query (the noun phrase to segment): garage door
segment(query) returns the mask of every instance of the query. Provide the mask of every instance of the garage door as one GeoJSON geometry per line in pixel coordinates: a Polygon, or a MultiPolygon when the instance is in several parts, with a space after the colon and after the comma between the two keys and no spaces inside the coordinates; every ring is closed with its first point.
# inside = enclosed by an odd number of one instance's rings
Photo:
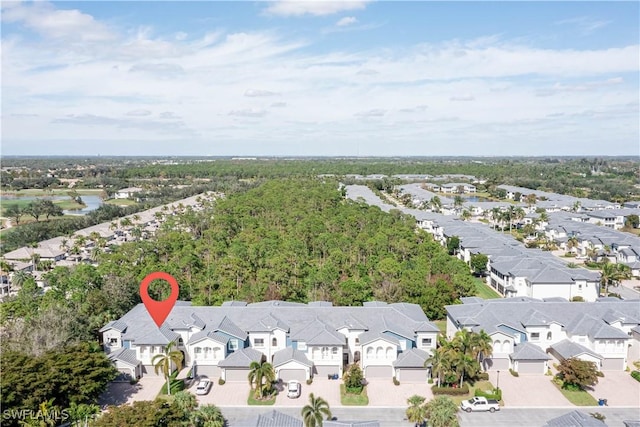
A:
{"type": "Polygon", "coordinates": [[[492,359],[485,359],[486,365],[488,370],[505,370],[509,369],[510,365],[508,359],[502,359],[494,358],[492,359]]]}
{"type": "Polygon", "coordinates": [[[304,369],[281,369],[279,372],[279,378],[285,382],[292,380],[296,380],[302,383],[306,381],[306,373],[304,369]]]}
{"type": "Polygon", "coordinates": [[[215,366],[198,365],[194,367],[194,375],[198,377],[206,377],[211,378],[220,376],[220,368],[216,366],[215,366]]]}
{"type": "Polygon", "coordinates": [[[418,368],[414,369],[404,368],[398,369],[398,380],[402,382],[426,382],[428,378],[428,369],[422,369],[418,368]]]}
{"type": "Polygon", "coordinates": [[[623,371],[624,369],[624,359],[604,359],[602,362],[602,370],[614,370],[623,371]]]}
{"type": "Polygon", "coordinates": [[[365,378],[392,378],[393,374],[392,373],[392,366],[367,366],[365,373],[365,378]]]}
{"type": "Polygon", "coordinates": [[[225,371],[225,379],[227,382],[232,381],[238,381],[247,382],[248,380],[249,369],[231,369],[227,368],[225,371]]]}
{"type": "Polygon", "coordinates": [[[544,374],[544,362],[536,361],[518,361],[518,374],[544,374]]]}
{"type": "Polygon", "coordinates": [[[321,378],[326,376],[329,375],[338,374],[339,372],[339,367],[336,365],[315,365],[313,370],[314,374],[321,378]]]}

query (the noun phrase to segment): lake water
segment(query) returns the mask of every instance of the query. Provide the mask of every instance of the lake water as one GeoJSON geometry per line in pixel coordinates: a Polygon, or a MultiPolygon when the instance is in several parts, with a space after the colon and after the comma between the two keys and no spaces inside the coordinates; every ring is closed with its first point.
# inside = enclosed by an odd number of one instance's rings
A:
{"type": "MultiPolygon", "coordinates": [[[[84,209],[72,210],[63,210],[64,215],[85,215],[92,211],[93,211],[100,207],[103,203],[102,199],[96,195],[79,195],[86,206],[84,209]]],[[[38,199],[55,200],[67,200],[71,198],[67,196],[58,195],[54,196],[25,196],[3,195],[0,199],[0,201],[21,200],[29,201],[38,199]]]]}

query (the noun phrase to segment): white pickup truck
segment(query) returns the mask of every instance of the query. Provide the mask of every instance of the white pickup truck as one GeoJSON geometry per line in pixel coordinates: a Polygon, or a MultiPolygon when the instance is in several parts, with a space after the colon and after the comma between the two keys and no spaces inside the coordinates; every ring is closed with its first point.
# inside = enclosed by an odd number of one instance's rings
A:
{"type": "Polygon", "coordinates": [[[500,406],[498,400],[488,399],[484,397],[477,396],[470,399],[461,402],[461,409],[466,412],[479,411],[488,411],[492,413],[500,410],[500,406]]]}

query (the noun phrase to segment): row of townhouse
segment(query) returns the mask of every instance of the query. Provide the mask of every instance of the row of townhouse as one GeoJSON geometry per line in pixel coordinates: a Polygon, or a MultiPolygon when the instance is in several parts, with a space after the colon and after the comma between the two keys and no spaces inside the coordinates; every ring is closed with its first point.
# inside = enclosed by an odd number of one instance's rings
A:
{"type": "MultiPolygon", "coordinates": [[[[404,212],[415,217],[418,226],[433,235],[435,240],[445,246],[448,239],[454,236],[459,238],[460,244],[457,256],[469,264],[472,255],[480,253],[488,256],[486,283],[506,298],[521,296],[535,298],[543,298],[560,297],[569,300],[577,296],[581,297],[586,301],[595,301],[599,295],[600,273],[582,268],[570,268],[562,261],[549,252],[536,249],[528,249],[521,243],[511,237],[494,231],[487,225],[482,223],[461,221],[459,218],[415,209],[399,208],[404,212]]],[[[347,197],[356,196],[387,211],[396,207],[386,205],[366,187],[358,186],[357,191],[347,186],[347,197]]]]}
{"type": "Polygon", "coordinates": [[[505,185],[500,185],[496,187],[505,191],[507,199],[518,201],[524,201],[528,195],[535,195],[537,200],[536,205],[544,208],[548,210],[585,210],[589,211],[593,210],[612,209],[621,208],[618,203],[611,202],[604,200],[599,200],[575,197],[561,194],[515,186],[505,185]],[[516,200],[519,195],[520,199],[516,200]]]}
{"type": "Polygon", "coordinates": [[[46,284],[43,278],[43,272],[37,270],[36,259],[41,262],[47,261],[52,263],[52,267],[61,266],[72,266],[82,263],[92,263],[92,253],[100,239],[104,244],[103,250],[108,252],[113,245],[117,246],[129,241],[147,238],[155,233],[168,215],[174,215],[185,209],[190,208],[197,211],[202,208],[202,202],[218,195],[211,193],[189,197],[166,205],[160,206],[108,222],[95,225],[77,231],[71,236],[61,236],[39,242],[36,247],[22,247],[1,256],[13,269],[9,272],[3,272],[0,276],[0,299],[13,294],[17,291],[12,285],[12,280],[15,273],[19,271],[27,272],[33,275],[38,285],[46,290],[46,284]]]}
{"type": "MultiPolygon", "coordinates": [[[[580,258],[593,257],[595,250],[595,258],[602,261],[606,258],[609,262],[626,264],[634,277],[640,277],[640,237],[626,232],[618,231],[614,229],[576,220],[579,215],[565,212],[549,214],[549,222],[545,228],[545,235],[562,249],[580,258]]],[[[634,212],[640,215],[640,210],[635,208],[634,212]]]]}
{"type": "Polygon", "coordinates": [[[436,346],[439,330],[426,316],[418,304],[367,302],[361,307],[335,307],[329,302],[312,302],[308,304],[274,301],[247,304],[239,301],[226,302],[219,306],[193,306],[187,302],[178,301],[161,328],[157,327],[141,303],[118,320],[110,322],[101,329],[105,351],[123,374],[122,379],[154,374],[153,357],[165,351],[167,345],[172,342],[184,355],[184,366],[191,368],[195,376],[219,377],[227,381],[246,381],[251,362],[265,360],[273,364],[278,379],[304,381],[314,376],[342,376],[346,366],[355,363],[361,367],[366,378],[396,378],[402,381],[426,381],[430,373],[425,364],[436,346]]]}
{"type": "Polygon", "coordinates": [[[488,300],[475,297],[463,299],[463,304],[447,306],[447,337],[453,337],[457,331],[464,329],[477,332],[483,330],[491,337],[493,344],[493,355],[484,361],[487,369],[500,370],[512,369],[520,373],[544,374],[554,360],[560,361],[574,357],[595,363],[599,370],[624,370],[640,358],[640,312],[637,301],[624,301],[613,298],[602,299],[596,302],[575,303],[563,301],[547,301],[521,297],[508,299],[488,300]]]}

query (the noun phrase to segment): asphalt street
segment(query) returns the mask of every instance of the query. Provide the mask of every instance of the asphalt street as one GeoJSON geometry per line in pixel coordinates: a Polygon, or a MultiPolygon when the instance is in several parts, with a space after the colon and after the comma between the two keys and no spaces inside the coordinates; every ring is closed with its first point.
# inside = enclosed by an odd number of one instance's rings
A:
{"type": "MultiPolygon", "coordinates": [[[[586,413],[598,412],[604,415],[606,425],[610,427],[623,427],[623,420],[640,420],[640,408],[574,407],[556,408],[504,408],[500,411],[495,413],[459,413],[461,427],[542,427],[549,420],[575,410],[579,410],[586,413]]],[[[332,409],[332,413],[338,420],[353,421],[378,420],[381,427],[401,427],[405,426],[414,427],[405,419],[404,408],[364,407],[337,407],[332,409]]],[[[266,413],[274,409],[287,414],[300,418],[300,408],[283,408],[248,406],[242,407],[221,407],[222,412],[229,422],[231,427],[235,426],[234,421],[253,417],[261,413],[266,413]]]]}

